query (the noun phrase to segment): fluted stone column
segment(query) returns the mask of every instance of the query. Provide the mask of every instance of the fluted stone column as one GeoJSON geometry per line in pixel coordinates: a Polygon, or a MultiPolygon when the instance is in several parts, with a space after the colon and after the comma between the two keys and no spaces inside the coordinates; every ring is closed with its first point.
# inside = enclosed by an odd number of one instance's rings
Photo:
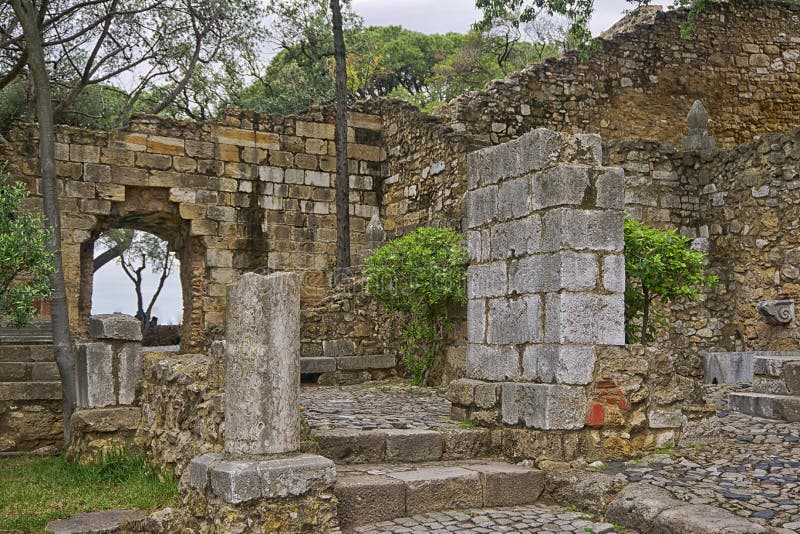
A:
{"type": "Polygon", "coordinates": [[[225,404],[225,453],[251,455],[288,453],[297,450],[299,430],[300,318],[299,276],[295,273],[278,273],[266,276],[248,272],[236,283],[229,286],[227,296],[225,368],[226,377],[225,404]]]}

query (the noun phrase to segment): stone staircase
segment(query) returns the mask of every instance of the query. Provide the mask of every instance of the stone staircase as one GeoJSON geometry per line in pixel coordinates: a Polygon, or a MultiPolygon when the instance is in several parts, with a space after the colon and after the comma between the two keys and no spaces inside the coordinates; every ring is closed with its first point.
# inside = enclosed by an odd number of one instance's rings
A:
{"type": "Polygon", "coordinates": [[[759,417],[794,422],[800,421],[800,351],[784,351],[782,352],[757,354],[753,356],[753,376],[752,391],[731,393],[729,397],[729,404],[733,410],[759,417]]]}
{"type": "Polygon", "coordinates": [[[54,360],[50,323],[38,322],[26,328],[0,328],[0,451],[17,450],[26,450],[57,443],[61,435],[60,416],[61,383],[57,366],[54,360]]]}
{"type": "Polygon", "coordinates": [[[533,468],[497,461],[462,460],[455,462],[441,462],[414,464],[365,464],[346,466],[337,466],[338,474],[335,491],[338,501],[340,525],[345,532],[357,526],[435,511],[502,506],[514,506],[531,504],[537,501],[543,490],[545,478],[543,472],[533,468]]]}

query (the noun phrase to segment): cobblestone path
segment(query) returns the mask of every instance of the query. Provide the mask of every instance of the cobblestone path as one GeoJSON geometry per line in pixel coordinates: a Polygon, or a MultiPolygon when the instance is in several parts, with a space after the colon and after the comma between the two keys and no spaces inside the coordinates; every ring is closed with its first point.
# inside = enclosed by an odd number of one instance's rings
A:
{"type": "Polygon", "coordinates": [[[628,529],[616,531],[614,525],[593,520],[591,516],[579,512],[567,511],[559,507],[543,505],[532,505],[528,506],[508,508],[474,509],[426,514],[355,528],[353,532],[365,534],[392,533],[413,533],[417,532],[434,533],[496,533],[500,532],[517,533],[538,533],[542,532],[563,533],[588,533],[604,534],[618,532],[631,534],[636,532],[628,529]]]}
{"type": "Polygon", "coordinates": [[[439,390],[431,388],[411,388],[404,382],[391,381],[372,384],[340,387],[310,386],[301,389],[301,403],[304,407],[306,417],[312,429],[348,428],[352,429],[433,428],[456,425],[449,419],[450,411],[450,403],[444,398],[439,390]]]}
{"type": "Polygon", "coordinates": [[[800,424],[756,418],[722,410],[718,414],[720,429],[719,441],[707,446],[680,449],[669,455],[662,454],[649,457],[640,462],[627,462],[621,470],[629,482],[645,481],[668,489],[678,498],[694,504],[709,504],[719,506],[768,526],[781,527],[800,532],[800,424]]]}

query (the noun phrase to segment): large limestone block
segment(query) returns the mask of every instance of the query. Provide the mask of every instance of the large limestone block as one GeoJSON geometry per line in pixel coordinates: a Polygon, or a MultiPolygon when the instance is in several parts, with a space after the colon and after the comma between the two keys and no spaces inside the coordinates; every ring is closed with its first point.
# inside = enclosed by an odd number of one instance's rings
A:
{"type": "Polygon", "coordinates": [[[502,403],[502,419],[505,424],[515,425],[521,423],[528,427],[548,430],[555,429],[565,430],[582,428],[586,420],[588,401],[583,387],[560,385],[524,383],[503,383],[501,395],[502,403]]]}
{"type": "Polygon", "coordinates": [[[106,339],[136,341],[142,341],[141,323],[134,317],[119,313],[109,314],[93,315],[90,320],[90,334],[92,338],[97,340],[106,339]]]}
{"type": "Polygon", "coordinates": [[[116,398],[114,388],[113,363],[113,351],[111,345],[102,342],[81,344],[77,346],[76,363],[78,394],[78,408],[99,408],[116,404],[116,398]]]}
{"type": "Polygon", "coordinates": [[[625,345],[624,320],[624,294],[599,295],[595,294],[554,293],[547,296],[545,307],[545,341],[549,343],[567,343],[613,345],[625,345]]]}
{"type": "Polygon", "coordinates": [[[269,454],[290,452],[297,449],[300,426],[299,420],[300,328],[299,275],[292,273],[277,273],[267,276],[246,272],[236,284],[229,286],[227,297],[225,367],[226,378],[225,427],[225,452],[235,454],[269,454]]]}

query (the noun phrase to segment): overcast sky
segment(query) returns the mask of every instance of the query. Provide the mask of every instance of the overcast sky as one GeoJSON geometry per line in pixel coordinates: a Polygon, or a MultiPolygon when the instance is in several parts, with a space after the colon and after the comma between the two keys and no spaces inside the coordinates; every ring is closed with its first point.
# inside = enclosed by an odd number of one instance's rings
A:
{"type": "MultiPolygon", "coordinates": [[[[366,25],[400,25],[419,32],[428,33],[466,32],[480,16],[473,0],[353,0],[354,10],[363,17],[366,25]]],[[[119,312],[133,315],[136,311],[136,301],[132,283],[124,274],[118,264],[114,262],[108,264],[95,274],[92,314],[119,312]]],[[[182,315],[182,298],[177,266],[165,285],[154,309],[154,315],[158,317],[161,324],[179,323],[182,315]]],[[[595,12],[591,24],[592,33],[596,35],[608,28],[621,17],[625,10],[630,9],[632,5],[624,0],[595,0],[595,12]]],[[[149,301],[158,279],[148,272],[144,282],[145,299],[149,301]]]]}

